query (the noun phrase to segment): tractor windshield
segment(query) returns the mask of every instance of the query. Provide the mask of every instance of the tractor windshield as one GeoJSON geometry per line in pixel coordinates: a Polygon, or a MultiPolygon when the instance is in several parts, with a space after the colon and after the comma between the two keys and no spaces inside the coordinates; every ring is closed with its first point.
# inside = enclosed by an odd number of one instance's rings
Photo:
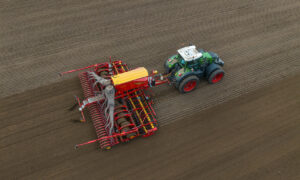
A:
{"type": "Polygon", "coordinates": [[[181,55],[179,54],[178,53],[175,57],[175,59],[179,60],[183,59],[181,55]]]}

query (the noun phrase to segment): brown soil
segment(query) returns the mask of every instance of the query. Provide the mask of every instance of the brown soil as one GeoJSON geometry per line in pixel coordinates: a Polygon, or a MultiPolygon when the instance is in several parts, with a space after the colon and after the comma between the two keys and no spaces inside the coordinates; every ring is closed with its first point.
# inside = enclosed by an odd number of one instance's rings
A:
{"type": "Polygon", "coordinates": [[[161,127],[158,133],[148,138],[140,138],[127,144],[115,146],[111,151],[96,151],[96,144],[85,146],[75,150],[74,145],[96,137],[91,122],[85,124],[73,123],[72,120],[78,118],[79,113],[66,110],[73,104],[72,94],[78,93],[79,85],[77,80],[66,81],[26,92],[13,97],[1,99],[1,140],[0,155],[1,165],[0,169],[1,179],[14,178],[39,179],[67,179],[71,178],[80,179],[88,177],[95,179],[132,179],[133,177],[141,179],[197,179],[201,177],[207,179],[293,179],[299,178],[300,158],[300,136],[299,132],[300,128],[300,99],[299,86],[300,74],[275,84],[203,111],[194,113],[184,117],[174,123],[161,127]]]}
{"type": "Polygon", "coordinates": [[[124,1],[120,0],[104,1],[83,1],[79,0],[49,1],[11,1],[5,0],[0,3],[0,75],[0,179],[88,179],[265,179],[300,179],[300,157],[299,131],[300,127],[300,96],[299,91],[300,73],[300,4],[298,0],[281,1],[277,0],[260,0],[256,1],[222,0],[215,1],[203,0],[178,0],[124,1]],[[135,67],[140,66],[161,71],[164,60],[189,41],[201,47],[218,53],[225,62],[226,78],[218,85],[209,85],[203,81],[198,89],[190,94],[182,95],[172,87],[164,86],[154,88],[156,102],[155,107],[161,127],[157,134],[148,138],[141,138],[124,145],[120,145],[107,152],[98,151],[95,144],[73,150],[74,145],[95,138],[95,134],[91,123],[81,124],[72,122],[80,116],[76,111],[68,111],[75,101],[73,95],[81,95],[81,87],[75,74],[59,79],[58,72],[102,62],[110,55],[122,59],[135,67]]]}

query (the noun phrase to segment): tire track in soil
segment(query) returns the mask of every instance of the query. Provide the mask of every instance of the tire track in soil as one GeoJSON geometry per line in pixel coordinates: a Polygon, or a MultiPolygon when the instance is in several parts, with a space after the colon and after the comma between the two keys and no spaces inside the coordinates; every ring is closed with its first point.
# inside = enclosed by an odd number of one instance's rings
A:
{"type": "MultiPolygon", "coordinates": [[[[229,179],[241,177],[255,177],[259,179],[253,172],[259,171],[262,176],[267,174],[268,170],[258,170],[257,168],[267,168],[278,161],[278,157],[283,157],[281,161],[286,162],[284,156],[293,156],[293,152],[299,148],[298,139],[299,124],[297,108],[299,104],[298,95],[294,93],[300,87],[293,82],[299,80],[299,73],[296,77],[290,78],[258,91],[204,111],[195,113],[176,123],[161,128],[157,135],[147,139],[138,139],[127,145],[117,147],[107,156],[106,152],[100,152],[95,151],[96,146],[87,146],[76,151],[72,151],[72,144],[92,136],[92,129],[79,125],[72,124],[63,128],[53,128],[53,132],[20,142],[8,147],[0,149],[1,153],[5,159],[6,166],[1,168],[1,175],[8,175],[7,172],[14,172],[14,177],[23,177],[30,179],[37,177],[61,178],[86,176],[88,173],[91,177],[100,176],[104,178],[139,177],[150,174],[149,178],[156,177],[167,177],[172,179],[176,177],[189,178],[201,176],[206,179],[214,179],[222,177],[229,179]],[[17,149],[23,149],[13,156],[9,153],[12,151],[17,151],[17,149]],[[169,173],[159,173],[163,166],[169,173]],[[259,104],[264,104],[265,108],[260,108],[259,104]],[[145,149],[152,150],[145,154],[145,149]],[[247,171],[241,170],[247,166],[247,171]],[[119,173],[112,173],[117,169],[119,173]],[[29,163],[31,166],[22,166],[29,163]],[[51,142],[45,144],[45,140],[51,142]],[[232,116],[233,112],[237,116],[232,116]],[[161,147],[161,143],[166,144],[161,147]],[[134,167],[129,169],[125,167],[134,167]],[[196,117],[204,117],[199,119],[196,117]]],[[[298,166],[293,166],[291,171],[296,175],[295,170],[298,166]]],[[[53,120],[58,120],[63,117],[58,116],[53,120]]],[[[284,177],[290,177],[285,172],[284,177]]],[[[69,81],[71,86],[75,82],[69,81]]],[[[59,82],[56,86],[63,86],[59,82]]],[[[55,99],[49,99],[54,103],[55,99]]],[[[61,108],[56,111],[63,111],[61,108]]]]}

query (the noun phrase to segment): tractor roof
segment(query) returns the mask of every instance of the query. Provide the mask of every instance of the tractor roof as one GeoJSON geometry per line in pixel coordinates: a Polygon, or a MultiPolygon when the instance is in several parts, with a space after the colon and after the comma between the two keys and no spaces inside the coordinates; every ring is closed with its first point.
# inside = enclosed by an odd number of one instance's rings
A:
{"type": "Polygon", "coordinates": [[[178,52],[182,57],[185,61],[190,61],[200,58],[202,55],[202,53],[197,50],[196,47],[197,46],[192,45],[194,46],[190,46],[184,47],[180,49],[178,49],[178,52]]]}

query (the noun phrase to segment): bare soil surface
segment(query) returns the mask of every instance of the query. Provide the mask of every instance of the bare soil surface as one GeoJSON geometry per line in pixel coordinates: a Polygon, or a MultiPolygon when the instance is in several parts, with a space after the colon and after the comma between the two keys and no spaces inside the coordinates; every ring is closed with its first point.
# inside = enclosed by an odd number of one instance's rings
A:
{"type": "MultiPolygon", "coordinates": [[[[0,2],[0,57],[1,63],[0,70],[1,78],[0,83],[1,91],[0,98],[61,80],[57,73],[71,69],[83,67],[108,60],[109,56],[122,59],[135,67],[144,65],[148,70],[155,69],[162,70],[163,61],[176,52],[177,49],[191,42],[204,49],[218,53],[225,62],[227,77],[219,92],[225,92],[222,96],[231,97],[238,93],[251,90],[256,87],[300,70],[299,56],[300,40],[300,2],[296,0],[283,1],[279,0],[248,0],[244,1],[236,0],[165,0],[135,1],[109,0],[97,1],[67,0],[61,1],[29,0],[25,1],[5,0],[0,2]]],[[[198,98],[205,91],[213,91],[213,94],[221,94],[214,90],[205,89],[196,93],[198,98]]],[[[176,101],[178,97],[175,92],[165,97],[176,101]]]]}
{"type": "Polygon", "coordinates": [[[96,144],[85,146],[75,150],[74,145],[96,137],[91,122],[85,124],[72,122],[80,115],[75,111],[71,112],[67,109],[72,106],[72,94],[80,91],[78,81],[66,81],[29,91],[15,96],[2,99],[0,109],[1,120],[0,131],[0,179],[106,179],[242,179],[299,179],[300,175],[300,120],[300,90],[300,74],[248,94],[206,110],[195,112],[171,124],[161,127],[158,133],[148,138],[139,138],[127,144],[118,145],[110,151],[96,151],[96,144]]]}
{"type": "Polygon", "coordinates": [[[0,5],[0,179],[81,179],[85,178],[98,179],[264,179],[300,179],[299,119],[300,83],[300,0],[281,1],[277,0],[214,0],[149,0],[132,1],[112,0],[95,1],[69,0],[60,1],[30,0],[25,1],[3,0],[0,5]],[[163,62],[179,48],[189,44],[189,41],[206,50],[217,52],[225,62],[225,79],[219,84],[209,85],[203,80],[196,91],[182,95],[172,87],[164,86],[154,88],[155,100],[155,107],[161,127],[157,135],[145,139],[141,138],[127,144],[119,146],[108,152],[96,151],[96,144],[74,150],[73,145],[95,138],[95,133],[91,123],[81,124],[72,122],[80,116],[76,111],[67,111],[74,103],[73,95],[81,95],[81,87],[75,73],[61,78],[56,73],[105,61],[111,56],[115,59],[122,59],[134,67],[143,66],[150,70],[154,69],[163,70],[163,62]]]}

